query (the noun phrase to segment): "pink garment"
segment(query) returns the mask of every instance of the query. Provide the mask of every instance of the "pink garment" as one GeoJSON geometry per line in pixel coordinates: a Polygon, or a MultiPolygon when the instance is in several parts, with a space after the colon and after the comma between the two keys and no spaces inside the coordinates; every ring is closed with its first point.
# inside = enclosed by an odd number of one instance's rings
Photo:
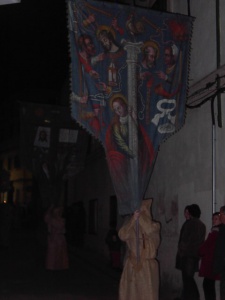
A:
{"type": "Polygon", "coordinates": [[[48,228],[48,240],[46,262],[46,269],[53,270],[57,270],[68,269],[69,267],[68,254],[67,249],[67,245],[65,237],[65,223],[63,218],[59,217],[54,217],[50,214],[46,214],[45,219],[46,224],[47,222],[48,228]]]}

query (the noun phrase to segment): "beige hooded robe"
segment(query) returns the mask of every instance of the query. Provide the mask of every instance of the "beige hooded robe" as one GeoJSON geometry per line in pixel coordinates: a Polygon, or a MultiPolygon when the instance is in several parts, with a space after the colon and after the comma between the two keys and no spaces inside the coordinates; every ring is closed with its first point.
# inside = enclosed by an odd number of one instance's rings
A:
{"type": "Polygon", "coordinates": [[[119,300],[158,300],[159,280],[159,270],[158,263],[156,259],[157,252],[160,242],[160,224],[152,220],[150,210],[152,199],[143,200],[140,210],[139,220],[137,221],[133,217],[120,228],[119,232],[119,236],[121,240],[126,242],[128,251],[122,275],[121,276],[119,291],[119,300]],[[139,237],[138,241],[139,255],[137,249],[137,236],[139,237]],[[139,233],[137,235],[137,222],[138,222],[139,233]]]}

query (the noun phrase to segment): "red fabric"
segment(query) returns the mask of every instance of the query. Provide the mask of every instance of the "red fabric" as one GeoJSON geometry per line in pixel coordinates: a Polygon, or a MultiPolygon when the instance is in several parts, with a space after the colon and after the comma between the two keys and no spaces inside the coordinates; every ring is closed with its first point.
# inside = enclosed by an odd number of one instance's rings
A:
{"type": "Polygon", "coordinates": [[[140,202],[146,189],[149,180],[151,167],[154,159],[154,149],[152,143],[143,126],[139,123],[138,140],[138,155],[132,157],[133,153],[128,146],[127,137],[121,134],[121,138],[122,142],[117,142],[117,136],[113,133],[114,128],[119,127],[116,122],[110,125],[106,133],[106,152],[109,169],[117,196],[119,206],[120,214],[128,214],[133,212],[140,206],[140,202]],[[135,175],[136,184],[135,185],[131,174],[135,175]],[[135,158],[137,162],[135,165],[135,158]]]}
{"type": "Polygon", "coordinates": [[[83,65],[86,72],[88,73],[93,70],[92,67],[87,60],[85,60],[79,53],[78,56],[79,54],[79,59],[82,64],[83,65]]]}
{"type": "Polygon", "coordinates": [[[144,128],[143,126],[139,125],[140,126],[140,130],[144,138],[144,140],[146,144],[148,150],[148,154],[150,159],[150,165],[152,165],[154,157],[155,157],[154,149],[151,141],[147,134],[147,133],[144,128]]]}
{"type": "Polygon", "coordinates": [[[221,278],[217,275],[213,275],[213,259],[215,247],[216,239],[218,235],[218,231],[214,230],[213,231],[209,233],[207,238],[204,243],[200,246],[199,251],[199,256],[201,257],[201,261],[200,265],[199,274],[200,277],[204,277],[216,280],[218,280],[221,278]]]}
{"type": "MultiPolygon", "coordinates": [[[[120,184],[121,189],[120,190],[117,186],[117,192],[122,193],[123,189],[127,186],[127,177],[126,179],[128,168],[128,162],[127,164],[128,159],[124,154],[116,150],[116,145],[112,137],[111,125],[108,130],[107,129],[106,136],[106,151],[107,159],[112,178],[116,181],[121,183],[120,184]]],[[[126,193],[125,191],[125,195],[127,196],[126,193]]]]}
{"type": "Polygon", "coordinates": [[[89,123],[95,133],[95,136],[98,137],[99,137],[99,134],[101,129],[101,125],[100,121],[97,116],[94,116],[90,121],[90,123],[89,123]]]}
{"type": "MultiPolygon", "coordinates": [[[[106,134],[106,142],[105,140],[106,146],[106,151],[108,155],[109,159],[109,163],[111,158],[113,162],[114,159],[114,161],[118,160],[118,166],[121,165],[122,161],[128,158],[123,154],[116,150],[116,147],[115,142],[114,142],[112,137],[111,126],[110,126],[107,131],[106,134]]],[[[151,141],[143,127],[139,123],[139,127],[141,134],[142,134],[146,149],[147,149],[148,160],[150,160],[149,164],[152,165],[153,161],[155,155],[153,146],[151,141]]],[[[140,147],[142,146],[139,146],[139,156],[141,151],[140,147]]],[[[141,166],[145,169],[147,167],[149,167],[149,165],[147,166],[141,166]]]]}
{"type": "Polygon", "coordinates": [[[118,197],[123,197],[126,199],[129,192],[129,185],[127,180],[128,168],[127,159],[125,155],[117,151],[111,150],[106,153],[107,155],[107,159],[109,168],[112,178],[114,181],[114,187],[116,191],[118,197]]]}

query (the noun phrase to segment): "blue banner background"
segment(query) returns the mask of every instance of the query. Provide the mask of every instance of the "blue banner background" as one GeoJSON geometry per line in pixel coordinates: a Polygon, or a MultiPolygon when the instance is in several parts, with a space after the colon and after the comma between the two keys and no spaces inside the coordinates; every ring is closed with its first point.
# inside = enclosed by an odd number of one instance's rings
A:
{"type": "Polygon", "coordinates": [[[112,3],[88,1],[79,1],[70,0],[68,4],[68,23],[72,62],[71,67],[71,114],[86,130],[100,140],[105,150],[110,171],[119,203],[119,214],[128,214],[139,208],[142,199],[150,177],[154,162],[160,143],[176,132],[184,124],[185,116],[185,105],[188,86],[189,57],[193,22],[193,18],[184,15],[161,12],[140,8],[112,3]]]}

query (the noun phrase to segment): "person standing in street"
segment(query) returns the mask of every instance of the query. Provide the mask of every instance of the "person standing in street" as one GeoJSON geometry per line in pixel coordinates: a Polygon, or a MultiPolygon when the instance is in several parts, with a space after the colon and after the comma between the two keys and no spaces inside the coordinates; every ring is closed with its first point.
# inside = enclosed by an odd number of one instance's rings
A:
{"type": "Polygon", "coordinates": [[[185,226],[183,227],[181,236],[178,245],[178,254],[180,258],[180,262],[177,268],[182,271],[182,275],[183,287],[181,300],[199,300],[200,298],[199,292],[194,277],[195,274],[198,270],[199,257],[198,252],[200,245],[205,241],[206,228],[205,224],[200,220],[201,210],[197,204],[193,204],[187,207],[190,215],[190,220],[186,222],[185,226]]]}
{"type": "Polygon", "coordinates": [[[216,296],[215,281],[220,279],[220,275],[214,275],[213,272],[213,260],[216,242],[218,236],[220,223],[220,214],[219,212],[215,212],[212,217],[212,227],[210,232],[209,233],[207,238],[201,246],[200,245],[199,252],[199,256],[201,257],[201,261],[200,265],[199,274],[200,277],[204,277],[203,282],[203,288],[204,292],[205,300],[215,300],[216,296]]]}
{"type": "Polygon", "coordinates": [[[119,300],[158,300],[159,286],[159,269],[156,257],[158,248],[160,243],[160,224],[152,220],[150,210],[152,199],[143,200],[140,209],[134,212],[130,219],[124,223],[118,233],[121,240],[127,243],[127,253],[125,262],[119,285],[119,300]]]}
{"type": "MultiPolygon", "coordinates": [[[[189,206],[187,205],[184,210],[184,213],[185,221],[182,226],[180,232],[178,244],[179,246],[180,241],[182,236],[183,230],[188,220],[189,221],[190,219],[189,206]]],[[[181,269],[182,256],[181,258],[180,253],[178,250],[176,257],[176,262],[175,266],[177,269],[181,269]]]]}
{"type": "Polygon", "coordinates": [[[225,206],[220,207],[220,218],[221,224],[219,228],[219,231],[216,243],[214,255],[213,270],[216,275],[220,274],[220,300],[225,300],[225,206]]]}
{"type": "Polygon", "coordinates": [[[63,217],[62,218],[63,208],[61,207],[57,207],[51,206],[47,211],[44,218],[48,228],[48,239],[46,261],[46,270],[65,270],[69,268],[67,245],[65,237],[65,221],[63,217]]]}

